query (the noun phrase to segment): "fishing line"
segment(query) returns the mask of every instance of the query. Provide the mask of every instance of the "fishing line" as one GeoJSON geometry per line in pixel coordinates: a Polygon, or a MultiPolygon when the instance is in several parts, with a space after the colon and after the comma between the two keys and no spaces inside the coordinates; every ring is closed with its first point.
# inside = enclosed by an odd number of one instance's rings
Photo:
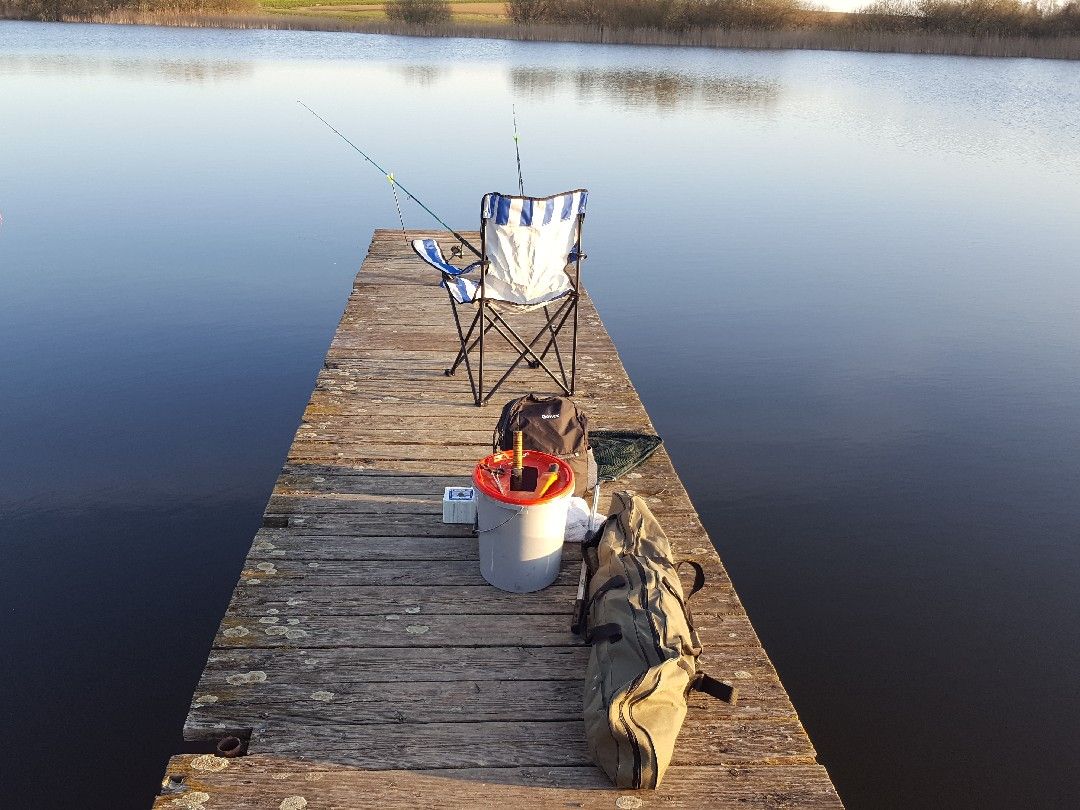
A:
{"type": "Polygon", "coordinates": [[[481,257],[481,252],[459,233],[453,229],[405,187],[394,179],[392,175],[384,169],[343,134],[302,101],[297,100],[298,104],[306,109],[384,175],[390,182],[395,191],[396,199],[396,189],[400,188],[402,192],[417,204],[477,256],[481,257]]]}
{"type": "Polygon", "coordinates": [[[514,134],[513,136],[515,147],[517,166],[519,185],[519,195],[524,196],[522,172],[520,154],[518,129],[516,119],[516,105],[512,105],[512,110],[514,134]]]}
{"type": "Polygon", "coordinates": [[[406,230],[403,218],[402,210],[400,205],[395,178],[393,173],[388,173],[387,179],[392,189],[396,209],[403,234],[407,242],[406,230]]]}

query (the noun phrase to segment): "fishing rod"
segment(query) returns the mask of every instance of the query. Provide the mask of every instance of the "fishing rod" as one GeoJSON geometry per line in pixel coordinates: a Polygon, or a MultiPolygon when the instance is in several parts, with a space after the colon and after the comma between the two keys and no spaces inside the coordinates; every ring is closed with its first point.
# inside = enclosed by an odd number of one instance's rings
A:
{"type": "Polygon", "coordinates": [[[394,178],[393,174],[388,172],[377,163],[330,123],[302,101],[297,100],[298,104],[306,109],[315,117],[343,140],[366,160],[387,177],[392,186],[399,189],[452,234],[457,239],[477,256],[482,258],[481,252],[458,232],[452,228],[406,188],[394,178]]]}
{"type": "Polygon", "coordinates": [[[512,110],[514,134],[513,139],[514,139],[516,156],[519,185],[519,195],[524,196],[522,172],[520,154],[518,129],[516,119],[516,105],[512,105],[512,110]]]}

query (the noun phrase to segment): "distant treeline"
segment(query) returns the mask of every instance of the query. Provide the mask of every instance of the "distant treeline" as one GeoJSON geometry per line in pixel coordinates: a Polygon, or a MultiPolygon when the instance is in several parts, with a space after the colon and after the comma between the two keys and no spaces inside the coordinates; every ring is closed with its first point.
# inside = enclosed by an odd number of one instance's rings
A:
{"type": "Polygon", "coordinates": [[[1080,34],[1080,0],[1031,0],[879,0],[853,14],[831,14],[800,0],[507,0],[508,17],[518,25],[543,23],[626,29],[649,29],[678,33],[696,30],[767,30],[789,28],[859,29],[864,30],[983,36],[1047,36],[1080,34]]]}
{"type": "Polygon", "coordinates": [[[864,29],[895,32],[922,31],[943,34],[963,34],[975,36],[1059,36],[1080,34],[1080,0],[1068,0],[1064,2],[1021,2],[1017,0],[877,0],[852,16],[854,23],[864,29]]]}
{"type": "Polygon", "coordinates": [[[48,21],[68,19],[92,19],[109,15],[116,12],[151,15],[160,14],[224,15],[241,13],[250,14],[258,9],[258,0],[0,0],[0,18],[48,21]]]}
{"type": "Polygon", "coordinates": [[[770,29],[790,26],[807,9],[800,0],[507,0],[508,17],[517,24],[542,23],[569,24],[627,29],[644,28],[674,32],[682,32],[694,29],[770,29]]]}

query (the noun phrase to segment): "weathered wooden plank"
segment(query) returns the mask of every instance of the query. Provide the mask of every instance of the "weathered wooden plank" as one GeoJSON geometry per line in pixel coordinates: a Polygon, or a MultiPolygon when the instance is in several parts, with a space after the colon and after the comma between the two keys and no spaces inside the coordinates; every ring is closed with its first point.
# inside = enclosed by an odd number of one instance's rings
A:
{"type": "Polygon", "coordinates": [[[367,616],[400,613],[424,615],[497,615],[530,613],[567,616],[576,594],[576,585],[553,585],[543,591],[527,594],[510,594],[487,586],[382,586],[319,588],[279,582],[267,587],[237,589],[230,606],[237,616],[264,616],[269,611],[302,606],[321,615],[367,616]]]}
{"type": "MultiPolygon", "coordinates": [[[[580,685],[589,649],[583,646],[565,647],[488,646],[484,647],[406,647],[400,647],[281,649],[246,647],[215,650],[209,659],[202,680],[204,685],[223,682],[226,676],[241,672],[264,671],[272,682],[285,681],[292,684],[331,684],[446,681],[485,679],[510,680],[571,680],[580,685]]],[[[755,681],[777,681],[777,675],[759,645],[724,646],[712,659],[710,672],[717,677],[728,678],[744,691],[755,681]]],[[[755,702],[752,695],[747,695],[730,711],[752,710],[755,702]]]]}
{"type": "MultiPolygon", "coordinates": [[[[583,702],[581,677],[514,679],[488,677],[482,666],[455,679],[421,680],[390,679],[385,672],[380,680],[338,680],[334,671],[314,682],[281,679],[263,669],[207,670],[194,696],[188,723],[196,728],[259,726],[267,722],[313,722],[360,724],[499,721],[530,721],[580,720],[583,702]]],[[[785,691],[769,668],[738,669],[741,703],[724,709],[732,719],[786,719],[796,717],[785,691]]],[[[708,712],[712,698],[693,692],[688,698],[690,712],[708,712]]]]}
{"type": "MultiPolygon", "coordinates": [[[[347,552],[342,548],[349,537],[333,540],[338,549],[319,556],[316,543],[326,538],[313,538],[306,554],[291,554],[268,540],[260,540],[253,549],[238,584],[263,589],[284,583],[291,585],[320,585],[333,588],[380,585],[449,587],[482,583],[469,580],[469,570],[479,571],[476,554],[468,555],[462,549],[461,541],[469,542],[469,538],[433,538],[430,552],[418,550],[411,554],[395,555],[389,546],[395,538],[353,537],[359,550],[371,538],[384,550],[373,559],[362,553],[347,552]],[[444,554],[438,548],[443,541],[449,542],[452,553],[444,554]],[[257,561],[264,555],[268,555],[265,561],[257,561]],[[273,556],[279,551],[286,552],[280,556],[273,556]]],[[[699,561],[710,587],[719,596],[734,594],[724,571],[714,559],[705,556],[699,561]]],[[[573,544],[566,544],[557,583],[569,584],[579,571],[580,548],[573,544]]],[[[713,601],[694,599],[693,605],[705,616],[713,601]]],[[[404,538],[412,543],[420,543],[423,539],[404,538]]],[[[680,554],[686,559],[697,555],[680,554]]]]}
{"type": "Polygon", "coordinates": [[[356,514],[342,513],[284,514],[268,513],[264,515],[264,529],[287,528],[297,537],[306,535],[407,536],[439,538],[444,537],[472,537],[473,533],[472,527],[465,524],[444,524],[427,516],[414,514],[388,512],[382,515],[375,513],[362,513],[356,514]]]}
{"type": "MultiPolygon", "coordinates": [[[[318,418],[322,415],[332,415],[367,418],[375,413],[412,419],[446,419],[446,406],[389,395],[376,395],[361,399],[357,397],[318,389],[313,391],[306,413],[307,418],[318,418]]],[[[621,428],[646,430],[653,432],[650,421],[635,418],[635,407],[630,403],[612,402],[601,415],[590,414],[591,426],[600,429],[616,429],[621,428]]],[[[477,408],[472,412],[454,412],[455,421],[463,427],[492,425],[491,408],[477,408]]]]}
{"type": "MultiPolygon", "coordinates": [[[[390,536],[401,534],[430,537],[451,536],[471,536],[473,530],[468,524],[443,524],[440,519],[431,515],[400,513],[388,513],[381,515],[375,513],[314,512],[301,514],[285,513],[267,513],[264,522],[264,528],[287,528],[297,535],[353,535],[390,536]]],[[[689,510],[676,511],[667,509],[663,504],[661,496],[657,495],[649,500],[660,500],[661,504],[656,511],[662,521],[666,534],[674,541],[684,538],[702,538],[706,536],[695,513],[689,510]]]]}
{"type": "Polygon", "coordinates": [[[423,615],[387,613],[381,616],[350,616],[301,613],[294,609],[277,615],[257,617],[239,616],[230,612],[223,621],[216,644],[224,648],[251,645],[302,648],[333,647],[354,647],[358,648],[414,646],[437,647],[460,646],[578,646],[584,642],[569,631],[569,622],[554,621],[546,614],[488,615],[423,615]]]}
{"type": "Polygon", "coordinates": [[[264,529],[248,555],[249,566],[259,562],[275,562],[280,559],[299,561],[350,560],[478,560],[477,541],[471,537],[458,537],[360,536],[311,536],[297,537],[283,531],[272,537],[267,536],[270,531],[264,529]]]}
{"type": "MultiPolygon", "coordinates": [[[[392,499],[386,497],[387,493],[360,494],[332,493],[275,493],[269,501],[266,510],[267,514],[309,515],[314,514],[386,514],[390,513],[424,515],[428,517],[429,522],[441,522],[442,508],[442,493],[441,488],[437,495],[421,496],[396,496],[392,499]]],[[[693,511],[693,506],[685,492],[679,490],[665,489],[663,496],[653,494],[653,499],[669,513],[693,511]]],[[[649,489],[664,485],[657,482],[637,480],[633,489],[644,494],[649,489]]],[[[612,490],[602,489],[602,513],[606,513],[612,496],[612,490]]],[[[471,485],[470,479],[458,479],[458,486],[471,485]]]]}
{"type": "MultiPolygon", "coordinates": [[[[544,614],[472,615],[387,614],[372,616],[315,615],[291,612],[259,617],[230,611],[223,620],[215,641],[217,648],[260,647],[303,649],[352,647],[359,648],[413,646],[438,647],[516,646],[578,646],[584,642],[569,631],[569,615],[562,622],[544,614]]],[[[753,629],[742,612],[696,616],[696,626],[703,643],[719,653],[719,648],[757,643],[753,629]]],[[[704,666],[709,663],[714,650],[705,650],[701,660],[704,666]]]]}
{"type": "Polygon", "coordinates": [[[261,755],[220,762],[185,754],[171,759],[165,782],[177,786],[157,799],[155,810],[191,807],[191,802],[173,803],[193,795],[207,807],[226,807],[235,810],[276,810],[301,807],[349,810],[359,807],[411,807],[434,806],[456,810],[513,807],[585,808],[591,810],[626,808],[685,810],[738,807],[744,810],[776,810],[780,808],[827,810],[841,806],[824,769],[814,764],[672,766],[657,791],[616,791],[596,767],[568,767],[367,771],[321,759],[315,762],[261,755]]]}
{"type": "MultiPolygon", "coordinates": [[[[404,723],[355,725],[269,721],[252,740],[250,752],[305,758],[318,758],[369,769],[552,766],[590,765],[582,721],[506,721],[408,724],[404,723]]],[[[760,762],[813,764],[815,754],[799,723],[793,719],[730,719],[716,713],[697,712],[687,715],[672,764],[687,765],[741,765],[760,762]]]]}
{"type": "MultiPolygon", "coordinates": [[[[204,679],[196,693],[188,722],[193,728],[228,727],[322,723],[355,725],[503,722],[531,721],[536,722],[577,721],[582,717],[583,695],[580,681],[554,680],[477,680],[359,683],[342,684],[332,681],[319,684],[278,683],[267,679],[263,670],[234,671],[223,679],[204,679]]],[[[793,720],[795,713],[777,680],[743,681],[745,694],[753,701],[727,710],[733,722],[793,720]]],[[[710,697],[695,692],[688,698],[690,713],[708,713],[710,697]]]]}
{"type": "MultiPolygon", "coordinates": [[[[472,482],[472,475],[432,477],[419,481],[376,477],[380,470],[364,470],[371,474],[367,480],[345,475],[321,476],[282,476],[275,487],[270,504],[274,511],[284,511],[291,505],[287,498],[308,499],[312,511],[374,511],[383,506],[393,506],[388,511],[434,514],[441,520],[441,500],[443,488],[449,486],[469,486],[472,482]]],[[[607,504],[615,491],[632,491],[651,499],[656,505],[656,511],[689,512],[694,508],[684,490],[670,487],[670,478],[664,474],[662,464],[645,464],[642,471],[619,486],[601,486],[602,504],[607,504]]],[[[295,509],[302,511],[309,507],[301,501],[295,509]]],[[[588,504],[577,504],[584,511],[591,503],[591,497],[587,497],[588,504]]],[[[608,513],[606,508],[599,510],[601,515],[608,513]]]]}
{"type": "MultiPolygon", "coordinates": [[[[286,530],[262,529],[248,556],[249,567],[257,570],[260,562],[275,563],[280,560],[319,562],[325,560],[409,561],[418,560],[463,560],[478,561],[478,545],[476,539],[468,536],[415,537],[405,534],[394,536],[336,535],[292,535],[286,530]]],[[[724,590],[726,581],[722,569],[707,558],[700,563],[724,590]]],[[[581,550],[577,543],[568,543],[563,546],[563,563],[574,564],[580,560],[581,550]]],[[[686,550],[680,554],[686,558],[697,556],[686,550]]]]}
{"type": "MultiPolygon", "coordinates": [[[[312,586],[333,587],[374,585],[379,586],[393,585],[404,586],[425,585],[430,586],[485,585],[477,564],[471,561],[445,560],[423,561],[346,561],[332,560],[305,563],[301,561],[283,559],[273,562],[259,563],[255,568],[246,568],[242,571],[240,584],[250,587],[260,587],[268,583],[285,581],[312,586]]],[[[555,584],[574,584],[577,580],[577,572],[568,565],[564,565],[555,584]]]]}
{"type": "Polygon", "coordinates": [[[200,684],[188,722],[196,726],[209,726],[215,723],[285,722],[363,725],[394,723],[445,723],[528,720],[534,721],[577,720],[582,712],[581,686],[577,681],[555,680],[479,680],[360,683],[341,684],[333,681],[319,684],[295,684],[271,680],[259,669],[227,675],[233,682],[222,679],[200,684]],[[209,705],[203,702],[210,695],[217,699],[209,705]]]}

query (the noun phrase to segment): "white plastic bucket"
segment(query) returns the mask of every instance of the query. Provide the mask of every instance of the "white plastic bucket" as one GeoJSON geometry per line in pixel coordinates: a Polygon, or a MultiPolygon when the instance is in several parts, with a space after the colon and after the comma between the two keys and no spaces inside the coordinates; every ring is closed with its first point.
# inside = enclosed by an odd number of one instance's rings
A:
{"type": "MultiPolygon", "coordinates": [[[[559,575],[568,508],[574,490],[573,473],[569,466],[556,457],[534,451],[526,451],[526,465],[539,467],[538,481],[542,481],[551,464],[559,466],[558,480],[544,497],[536,499],[533,492],[505,492],[492,485],[495,479],[490,470],[509,469],[511,453],[498,453],[484,459],[475,469],[474,482],[477,495],[477,525],[481,574],[487,582],[502,590],[519,593],[537,591],[550,585],[559,575]]],[[[510,476],[504,475],[503,484],[510,476]]]]}

